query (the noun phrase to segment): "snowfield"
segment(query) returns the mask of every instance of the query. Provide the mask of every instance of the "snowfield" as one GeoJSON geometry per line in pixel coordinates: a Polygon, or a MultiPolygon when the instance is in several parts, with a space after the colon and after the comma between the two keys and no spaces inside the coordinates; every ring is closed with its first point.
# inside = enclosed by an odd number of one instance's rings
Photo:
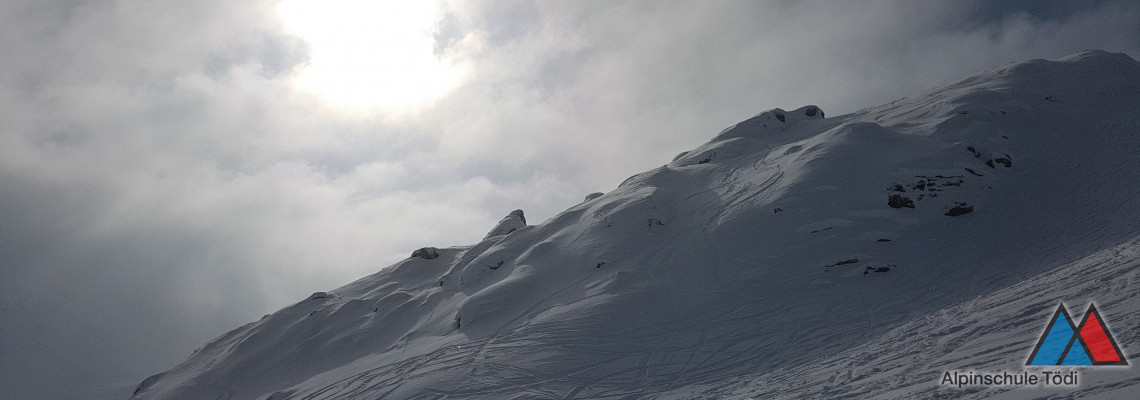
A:
{"type": "Polygon", "coordinates": [[[781,398],[1140,397],[1140,376],[1130,367],[1058,368],[1081,374],[1078,388],[958,387],[938,384],[944,371],[1034,371],[1023,366],[1054,309],[1062,302],[1078,316],[1094,301],[1129,361],[1136,364],[1140,342],[1140,63],[1125,55],[1090,50],[1055,61],[1036,60],[997,68],[928,92],[846,115],[828,117],[816,106],[768,110],[723,131],[706,144],[674,158],[670,164],[633,176],[609,193],[596,194],[539,225],[527,225],[522,211],[511,212],[476,245],[416,250],[416,255],[336,290],[319,293],[213,340],[176,368],[141,382],[132,399],[602,399],[781,398]]]}

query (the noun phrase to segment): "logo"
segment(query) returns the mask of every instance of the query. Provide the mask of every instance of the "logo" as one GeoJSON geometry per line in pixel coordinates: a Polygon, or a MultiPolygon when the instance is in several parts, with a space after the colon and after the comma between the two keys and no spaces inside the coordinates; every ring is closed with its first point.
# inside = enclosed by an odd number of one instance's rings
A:
{"type": "MultiPolygon", "coordinates": [[[[1091,303],[1079,324],[1075,324],[1065,306],[1060,303],[1026,362],[1025,366],[1060,366],[1064,367],[1083,366],[1129,365],[1097,308],[1091,303]]],[[[1077,388],[1080,382],[1079,371],[1068,368],[1031,371],[1000,371],[996,372],[965,370],[944,371],[940,385],[963,387],[970,386],[1057,387],[1077,388]]]]}
{"type": "Polygon", "coordinates": [[[1046,328],[1026,362],[1026,366],[1085,366],[1128,365],[1117,343],[1109,331],[1101,315],[1094,305],[1090,304],[1079,325],[1074,325],[1073,321],[1063,304],[1059,304],[1046,328]]]}

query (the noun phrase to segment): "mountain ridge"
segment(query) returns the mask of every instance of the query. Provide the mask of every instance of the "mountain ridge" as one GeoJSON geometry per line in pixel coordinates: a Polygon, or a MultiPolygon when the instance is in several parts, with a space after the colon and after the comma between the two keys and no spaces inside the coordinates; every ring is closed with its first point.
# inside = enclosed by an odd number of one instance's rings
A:
{"type": "Polygon", "coordinates": [[[854,349],[914,318],[993,293],[1130,239],[1140,230],[1132,218],[1140,204],[1131,194],[1140,184],[1135,169],[1140,163],[1140,106],[1140,64],[1123,54],[1087,51],[1054,61],[1036,60],[993,69],[910,98],[828,119],[816,106],[768,110],[720,132],[707,143],[675,157],[669,164],[632,176],[609,193],[593,196],[538,225],[526,225],[520,210],[509,214],[476,245],[434,249],[435,257],[411,257],[331,292],[318,294],[215,339],[180,365],[141,383],[132,399],[197,398],[266,399],[463,398],[627,398],[650,397],[805,365],[854,349]]]}

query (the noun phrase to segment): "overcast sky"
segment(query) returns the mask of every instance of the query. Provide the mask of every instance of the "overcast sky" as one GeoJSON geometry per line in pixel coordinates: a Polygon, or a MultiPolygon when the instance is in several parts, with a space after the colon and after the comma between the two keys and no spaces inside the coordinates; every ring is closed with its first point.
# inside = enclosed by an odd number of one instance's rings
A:
{"type": "Polygon", "coordinates": [[[766,109],[818,105],[831,117],[917,93],[993,66],[1035,58],[1055,58],[1093,47],[1140,56],[1140,1],[693,1],[569,2],[461,1],[440,3],[345,0],[0,0],[0,393],[26,398],[86,398],[92,391],[128,385],[174,366],[211,338],[318,291],[330,290],[407,257],[417,247],[473,244],[512,209],[520,208],[537,224],[594,192],[608,191],[630,175],[667,163],[675,154],[701,144],[723,128],[766,109]]]}

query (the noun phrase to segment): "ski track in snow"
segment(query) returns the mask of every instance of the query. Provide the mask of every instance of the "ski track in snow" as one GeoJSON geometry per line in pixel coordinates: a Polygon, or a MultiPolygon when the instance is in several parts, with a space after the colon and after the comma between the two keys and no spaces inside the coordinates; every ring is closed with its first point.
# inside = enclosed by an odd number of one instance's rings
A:
{"type": "MultiPolygon", "coordinates": [[[[1113,398],[1121,390],[1140,391],[1140,378],[1128,367],[1069,367],[1081,371],[1085,386],[1076,390],[1051,390],[1043,388],[973,387],[962,388],[939,386],[943,371],[1020,371],[1052,312],[1060,301],[1082,313],[1089,301],[1096,301],[1104,314],[1129,363],[1140,361],[1140,317],[1135,312],[1140,305],[1140,236],[1128,242],[1043,274],[1008,288],[908,322],[855,348],[799,366],[750,377],[743,382],[693,388],[704,398],[988,398],[1028,399],[1033,398],[1113,398]],[[1100,384],[1106,377],[1117,381],[1100,384]],[[1121,374],[1133,377],[1120,379],[1121,374]]],[[[691,392],[660,395],[660,399],[691,398],[691,392]]]]}

